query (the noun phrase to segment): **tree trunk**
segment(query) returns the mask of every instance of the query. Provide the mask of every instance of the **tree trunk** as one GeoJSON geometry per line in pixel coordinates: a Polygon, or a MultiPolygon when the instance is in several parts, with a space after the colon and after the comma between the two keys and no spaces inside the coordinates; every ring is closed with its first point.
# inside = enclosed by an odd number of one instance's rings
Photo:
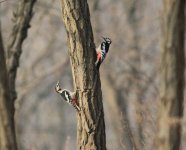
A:
{"type": "Polygon", "coordinates": [[[10,101],[9,94],[8,83],[8,79],[6,67],[5,56],[4,50],[3,43],[1,35],[1,28],[0,31],[0,150],[15,150],[17,149],[16,144],[16,139],[14,127],[14,121],[9,112],[10,101]]]}
{"type": "Polygon", "coordinates": [[[14,117],[15,108],[14,107],[14,101],[16,100],[17,96],[15,84],[16,78],[17,70],[19,66],[19,61],[22,51],[22,45],[24,40],[26,39],[28,30],[30,27],[30,22],[32,18],[33,14],[33,7],[36,1],[37,0],[19,0],[19,4],[17,10],[12,14],[14,15],[12,21],[13,19],[14,24],[9,40],[7,48],[8,55],[7,62],[7,67],[9,79],[10,94],[11,106],[10,112],[12,117],[14,117]]]}
{"type": "Polygon", "coordinates": [[[101,83],[100,85],[99,71],[96,70],[94,63],[95,63],[96,55],[94,45],[92,29],[90,21],[89,10],[88,5],[86,0],[61,0],[62,8],[62,14],[64,23],[66,28],[68,39],[69,52],[74,83],[75,88],[78,96],[81,109],[80,113],[78,113],[77,126],[77,149],[82,150],[94,150],[98,149],[105,150],[106,148],[106,143],[105,126],[102,100],[101,83]]]}
{"type": "Polygon", "coordinates": [[[164,0],[163,16],[162,33],[162,46],[161,63],[160,76],[161,74],[160,83],[160,99],[158,109],[159,109],[158,120],[157,146],[159,150],[180,150],[181,128],[181,121],[183,114],[183,104],[184,96],[183,92],[184,88],[184,47],[184,27],[185,27],[184,23],[185,19],[184,12],[185,4],[185,0],[164,0]]]}
{"type": "Polygon", "coordinates": [[[7,50],[8,51],[7,66],[7,71],[6,68],[6,61],[3,48],[2,37],[0,37],[0,91],[0,149],[5,150],[15,150],[17,149],[16,140],[15,128],[14,119],[14,114],[15,110],[14,106],[14,102],[17,96],[16,95],[15,84],[17,69],[19,65],[19,60],[22,50],[22,44],[24,40],[27,36],[27,31],[30,26],[29,24],[32,17],[32,10],[33,6],[36,1],[37,0],[20,0],[17,10],[14,14],[14,19],[13,17],[14,25],[10,37],[7,50]]]}

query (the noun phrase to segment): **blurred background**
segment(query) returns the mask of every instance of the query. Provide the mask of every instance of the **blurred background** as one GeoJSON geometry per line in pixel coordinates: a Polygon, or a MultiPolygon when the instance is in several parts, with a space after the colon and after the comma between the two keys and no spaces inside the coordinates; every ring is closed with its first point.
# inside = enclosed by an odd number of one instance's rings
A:
{"type": "MultiPolygon", "coordinates": [[[[126,148],[126,141],[133,139],[138,146],[145,150],[154,150],[156,127],[156,102],[158,98],[158,78],[157,78],[160,60],[159,56],[160,50],[160,35],[161,15],[162,4],[160,0],[88,0],[95,44],[100,45],[102,35],[112,39],[112,44],[109,52],[105,60],[100,69],[106,125],[107,145],[108,150],[122,150],[126,148]]],[[[60,81],[62,88],[73,90],[73,84],[68,53],[66,32],[62,21],[60,4],[60,0],[38,0],[34,7],[34,15],[31,22],[31,28],[29,29],[28,36],[23,45],[23,51],[21,57],[16,81],[18,96],[16,103],[16,125],[18,144],[20,150],[76,150],[76,113],[74,109],[64,102],[54,89],[56,82],[60,81]]],[[[4,44],[7,45],[9,35],[13,25],[11,20],[13,11],[17,6],[18,0],[8,0],[1,4],[0,13],[4,44]]],[[[182,145],[182,149],[186,149],[185,132],[185,124],[183,127],[182,145]]]]}

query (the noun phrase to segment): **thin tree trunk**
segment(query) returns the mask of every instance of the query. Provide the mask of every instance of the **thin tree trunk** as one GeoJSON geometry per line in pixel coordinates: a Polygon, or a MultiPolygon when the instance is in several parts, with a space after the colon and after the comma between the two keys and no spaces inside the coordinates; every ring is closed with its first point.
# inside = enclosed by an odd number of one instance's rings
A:
{"type": "Polygon", "coordinates": [[[17,148],[16,143],[16,139],[14,127],[14,121],[9,112],[10,110],[10,101],[8,83],[8,79],[6,67],[5,55],[4,50],[3,43],[1,35],[1,28],[0,31],[0,150],[16,150],[17,148]]]}
{"type": "Polygon", "coordinates": [[[102,95],[99,74],[94,65],[95,59],[95,53],[93,37],[92,29],[90,21],[89,10],[88,5],[86,0],[61,0],[62,8],[62,14],[64,23],[66,28],[68,39],[69,52],[71,63],[73,77],[75,89],[77,90],[77,94],[79,98],[79,102],[81,109],[80,113],[78,113],[77,126],[77,149],[82,150],[106,150],[106,142],[105,127],[103,107],[102,100],[102,95]]]}
{"type": "Polygon", "coordinates": [[[14,117],[15,108],[14,107],[14,101],[16,100],[17,96],[15,84],[16,78],[17,70],[19,66],[19,61],[22,51],[22,45],[24,40],[26,39],[28,30],[30,27],[30,22],[32,18],[33,14],[33,7],[36,1],[37,0],[19,0],[19,4],[17,9],[16,12],[13,13],[14,16],[12,20],[13,20],[14,25],[12,30],[7,48],[8,56],[7,61],[7,65],[9,80],[10,93],[11,107],[10,112],[12,117],[14,117]]]}
{"type": "Polygon", "coordinates": [[[157,144],[158,150],[180,150],[181,128],[181,121],[183,114],[183,104],[184,96],[183,92],[184,88],[184,66],[185,68],[184,61],[184,31],[185,23],[184,25],[185,18],[184,14],[185,4],[185,0],[164,0],[162,27],[162,46],[161,63],[160,76],[161,74],[160,82],[161,86],[160,87],[160,99],[158,108],[159,110],[158,121],[158,125],[157,144]]]}
{"type": "Polygon", "coordinates": [[[1,36],[0,43],[0,69],[1,67],[0,76],[0,129],[0,149],[5,150],[15,150],[17,149],[16,140],[15,128],[14,117],[15,110],[14,106],[14,102],[17,96],[15,88],[15,84],[17,69],[19,65],[19,60],[22,50],[22,44],[26,37],[27,37],[27,33],[28,29],[30,26],[29,24],[32,17],[32,9],[34,4],[36,0],[20,0],[17,10],[14,14],[14,19],[13,17],[14,25],[10,37],[7,49],[8,53],[7,64],[8,64],[6,68],[6,60],[4,54],[3,44],[2,42],[2,38],[1,36]]]}

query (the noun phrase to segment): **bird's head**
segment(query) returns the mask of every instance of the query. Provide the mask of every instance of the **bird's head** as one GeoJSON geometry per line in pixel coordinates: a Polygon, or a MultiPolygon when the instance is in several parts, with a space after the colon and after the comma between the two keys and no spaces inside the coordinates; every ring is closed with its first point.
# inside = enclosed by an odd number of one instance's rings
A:
{"type": "Polygon", "coordinates": [[[60,86],[59,81],[58,81],[55,87],[56,92],[58,93],[62,93],[62,90],[60,86]]]}
{"type": "Polygon", "coordinates": [[[110,38],[106,38],[102,36],[103,40],[110,45],[112,42],[110,38]]]}

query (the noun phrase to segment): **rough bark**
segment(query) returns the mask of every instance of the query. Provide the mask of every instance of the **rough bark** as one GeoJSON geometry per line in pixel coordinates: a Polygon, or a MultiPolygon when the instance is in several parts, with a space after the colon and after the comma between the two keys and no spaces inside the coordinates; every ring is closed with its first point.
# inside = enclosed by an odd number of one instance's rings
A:
{"type": "Polygon", "coordinates": [[[17,9],[13,14],[13,20],[12,18],[14,25],[12,31],[10,35],[9,42],[7,48],[7,53],[8,51],[7,58],[7,65],[9,80],[10,93],[11,107],[10,105],[11,116],[14,117],[15,108],[14,107],[14,101],[16,100],[17,96],[15,84],[16,77],[18,66],[19,68],[19,61],[22,51],[22,45],[24,40],[26,39],[28,30],[30,26],[30,22],[33,15],[33,7],[36,0],[19,0],[19,4],[17,9]]]}
{"type": "Polygon", "coordinates": [[[5,55],[4,50],[3,43],[1,35],[1,28],[0,31],[0,149],[3,150],[15,150],[17,149],[16,144],[16,140],[15,131],[13,127],[14,121],[10,116],[9,110],[10,102],[8,83],[8,79],[6,67],[5,55]]]}
{"type": "Polygon", "coordinates": [[[183,92],[184,88],[184,66],[185,68],[184,61],[184,29],[185,25],[184,23],[185,19],[184,12],[185,4],[185,0],[164,0],[164,4],[162,18],[162,46],[161,63],[160,76],[161,74],[160,83],[160,99],[158,109],[159,109],[158,122],[157,146],[159,150],[180,150],[181,128],[181,121],[183,114],[183,104],[184,96],[183,92]]]}
{"type": "Polygon", "coordinates": [[[98,149],[104,150],[106,149],[106,145],[105,126],[103,109],[102,98],[101,86],[100,82],[99,73],[96,69],[94,64],[95,60],[95,51],[93,37],[92,29],[90,21],[89,10],[88,5],[86,0],[61,0],[62,8],[62,13],[63,19],[67,33],[68,39],[69,52],[74,83],[75,89],[77,90],[77,94],[79,98],[79,102],[81,109],[82,109],[78,115],[77,124],[77,149],[85,150],[89,149],[94,150],[98,149]]]}

